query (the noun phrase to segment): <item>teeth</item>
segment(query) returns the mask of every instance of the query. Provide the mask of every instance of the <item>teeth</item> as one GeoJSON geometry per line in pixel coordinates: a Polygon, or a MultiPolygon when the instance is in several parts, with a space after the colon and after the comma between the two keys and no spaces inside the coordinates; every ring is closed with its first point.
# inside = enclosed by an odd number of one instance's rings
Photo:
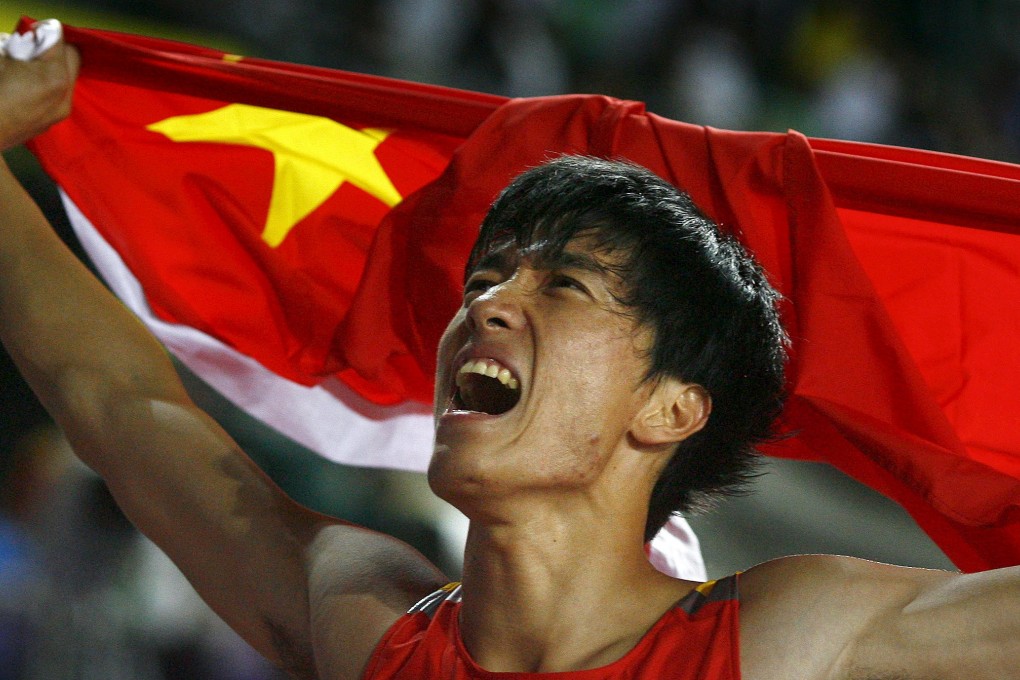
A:
{"type": "Polygon", "coordinates": [[[496,362],[490,359],[479,359],[477,360],[469,360],[462,365],[457,374],[457,382],[458,386],[463,386],[463,376],[472,373],[478,374],[497,379],[498,381],[511,390],[515,390],[519,388],[519,381],[513,377],[509,369],[503,367],[496,362]]]}

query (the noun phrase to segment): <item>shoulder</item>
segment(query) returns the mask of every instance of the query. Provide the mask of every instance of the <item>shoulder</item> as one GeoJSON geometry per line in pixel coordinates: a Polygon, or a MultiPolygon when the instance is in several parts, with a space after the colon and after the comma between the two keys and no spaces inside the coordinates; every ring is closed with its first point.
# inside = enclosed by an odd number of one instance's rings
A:
{"type": "Polygon", "coordinates": [[[741,575],[741,656],[746,668],[762,671],[748,676],[803,677],[842,677],[841,667],[853,656],[853,650],[892,614],[903,609],[921,593],[953,577],[947,572],[893,566],[856,558],[827,555],[805,555],[778,559],[756,566],[741,575]]]}
{"type": "Polygon", "coordinates": [[[442,573],[414,549],[397,539],[352,525],[330,524],[321,528],[307,550],[310,614],[315,655],[322,677],[351,678],[359,677],[362,669],[381,638],[396,621],[424,597],[448,582],[442,573]]]}
{"type": "Polygon", "coordinates": [[[802,600],[808,598],[816,602],[841,602],[849,598],[859,600],[863,597],[879,608],[899,599],[909,599],[921,589],[926,588],[953,577],[953,573],[935,570],[896,566],[858,558],[834,555],[799,555],[781,558],[760,564],[743,573],[740,578],[742,599],[749,609],[756,606],[775,607],[794,599],[802,600]]]}

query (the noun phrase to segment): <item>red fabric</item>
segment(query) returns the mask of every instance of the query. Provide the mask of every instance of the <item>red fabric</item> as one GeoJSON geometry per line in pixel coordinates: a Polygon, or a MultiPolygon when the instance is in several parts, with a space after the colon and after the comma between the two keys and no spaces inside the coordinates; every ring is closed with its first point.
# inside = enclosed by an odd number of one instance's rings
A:
{"type": "Polygon", "coordinates": [[[785,426],[799,435],[768,451],[775,455],[826,461],[900,502],[955,562],[966,571],[1020,563],[1020,432],[1015,417],[1020,404],[1020,167],[914,150],[806,138],[801,135],[723,131],[671,121],[645,112],[641,104],[592,95],[513,100],[331,71],[253,61],[224,61],[221,54],[152,40],[68,28],[68,39],[84,48],[84,64],[73,116],[34,144],[45,166],[128,261],[161,317],[199,326],[290,379],[309,384],[335,373],[376,403],[430,399],[436,341],[458,302],[462,266],[486,207],[509,178],[555,153],[572,152],[630,158],[686,189],[707,212],[751,246],[785,296],[784,315],[794,343],[785,426]],[[159,116],[221,105],[204,97],[227,95],[232,102],[287,104],[359,127],[389,126],[394,131],[376,153],[406,198],[391,210],[346,184],[274,250],[257,239],[272,173],[268,157],[257,150],[210,144],[176,144],[138,127],[159,116]]]}
{"type": "Polygon", "coordinates": [[[82,50],[84,64],[75,97],[75,115],[32,144],[43,165],[121,255],[147,292],[154,312],[163,319],[201,329],[292,381],[310,385],[333,372],[374,403],[396,403],[410,395],[425,402],[431,393],[428,378],[413,370],[405,380],[386,376],[387,372],[403,373],[404,359],[356,372],[334,347],[334,338],[356,291],[375,229],[388,210],[385,204],[348,182],[290,232],[281,246],[272,249],[261,238],[273,182],[273,155],[264,149],[228,144],[175,142],[145,127],[168,117],[212,111],[234,101],[260,106],[288,101],[291,110],[329,117],[354,128],[396,126],[374,152],[398,191],[406,196],[437,177],[480,114],[491,111],[501,98],[441,88],[399,84],[380,78],[257,61],[225,61],[221,52],[146,38],[65,27],[67,38],[82,50]]]}
{"type": "Polygon", "coordinates": [[[600,668],[551,674],[516,672],[493,673],[485,670],[475,663],[461,641],[458,618],[460,603],[443,602],[433,616],[420,612],[405,614],[389,629],[369,660],[363,680],[420,680],[424,678],[443,678],[447,680],[535,680],[552,676],[566,680],[637,680],[641,678],[661,680],[738,680],[740,676],[739,653],[739,602],[736,598],[706,602],[691,615],[679,606],[670,609],[644,636],[635,647],[617,661],[600,668]]]}

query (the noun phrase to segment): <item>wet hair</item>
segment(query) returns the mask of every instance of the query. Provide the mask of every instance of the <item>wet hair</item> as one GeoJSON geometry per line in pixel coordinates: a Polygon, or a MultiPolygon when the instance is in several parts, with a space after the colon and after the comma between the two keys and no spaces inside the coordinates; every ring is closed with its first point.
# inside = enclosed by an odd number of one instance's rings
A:
{"type": "Polygon", "coordinates": [[[654,174],[631,163],[580,156],[562,156],[522,173],[500,194],[484,220],[467,265],[467,275],[493,249],[511,242],[550,257],[558,254],[574,237],[591,237],[598,252],[615,253],[613,269],[622,282],[619,299],[639,323],[651,328],[654,334],[647,381],[670,377],[702,386],[711,396],[712,410],[705,427],[679,444],[652,491],[645,534],[648,541],[674,513],[694,513],[710,508],[718,497],[742,492],[756,472],[760,444],[776,439],[776,421],[783,407],[787,339],[778,314],[779,295],[748,251],[732,236],[724,233],[698,209],[689,196],[654,174]]]}

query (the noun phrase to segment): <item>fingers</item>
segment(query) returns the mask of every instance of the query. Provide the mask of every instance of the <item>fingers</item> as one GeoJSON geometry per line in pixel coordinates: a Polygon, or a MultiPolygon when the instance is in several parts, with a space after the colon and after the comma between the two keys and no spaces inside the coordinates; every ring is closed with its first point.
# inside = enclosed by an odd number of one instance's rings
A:
{"type": "Polygon", "coordinates": [[[39,56],[28,61],[17,61],[8,57],[0,56],[0,149],[7,149],[17,145],[44,131],[53,124],[65,118],[70,114],[73,86],[79,70],[80,58],[77,50],[60,40],[39,56]]]}
{"type": "Polygon", "coordinates": [[[51,96],[53,108],[52,112],[54,119],[50,124],[66,118],[70,114],[73,87],[78,75],[80,64],[80,55],[77,49],[61,41],[37,58],[42,73],[39,85],[51,96]]]}
{"type": "Polygon", "coordinates": [[[65,43],[61,42],[60,47],[61,47],[66,71],[72,83],[77,79],[80,69],[81,59],[79,51],[74,47],[65,43]]]}

